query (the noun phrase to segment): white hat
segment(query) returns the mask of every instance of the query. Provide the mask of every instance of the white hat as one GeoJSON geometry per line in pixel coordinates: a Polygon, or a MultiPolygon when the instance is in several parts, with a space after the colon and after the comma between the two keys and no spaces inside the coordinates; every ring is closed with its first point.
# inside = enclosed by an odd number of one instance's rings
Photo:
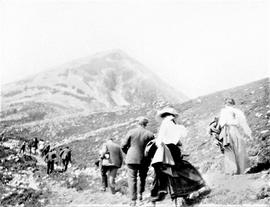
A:
{"type": "Polygon", "coordinates": [[[167,114],[174,115],[172,116],[178,117],[179,115],[177,111],[173,108],[171,107],[166,107],[157,112],[156,119],[159,120],[163,119],[165,116],[163,115],[167,114]]]}

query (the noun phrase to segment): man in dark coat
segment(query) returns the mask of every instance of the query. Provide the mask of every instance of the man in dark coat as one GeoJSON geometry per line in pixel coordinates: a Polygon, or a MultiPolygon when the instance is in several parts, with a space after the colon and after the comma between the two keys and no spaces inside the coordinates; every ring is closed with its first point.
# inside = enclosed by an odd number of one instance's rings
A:
{"type": "Polygon", "coordinates": [[[149,165],[148,160],[145,158],[144,153],[145,148],[148,142],[154,139],[154,134],[148,130],[145,129],[148,123],[148,119],[144,117],[140,117],[138,120],[138,127],[129,131],[123,141],[121,147],[124,153],[126,153],[126,162],[128,169],[128,182],[129,190],[131,198],[131,205],[134,206],[136,205],[137,195],[137,177],[139,174],[139,200],[142,201],[142,195],[145,189],[145,182],[149,165]]]}
{"type": "Polygon", "coordinates": [[[30,141],[28,144],[29,151],[31,156],[32,152],[32,148],[34,148],[34,153],[35,155],[38,148],[38,144],[39,142],[37,138],[38,137],[35,137],[31,140],[30,141]]]}
{"type": "Polygon", "coordinates": [[[19,153],[23,153],[24,155],[26,148],[26,141],[23,141],[22,145],[21,145],[19,153]]]}
{"type": "Polygon", "coordinates": [[[66,171],[69,163],[71,163],[71,151],[67,145],[65,148],[60,150],[60,157],[62,162],[64,166],[64,170],[62,171],[66,171]]]}
{"type": "Polygon", "coordinates": [[[55,149],[52,149],[46,154],[45,159],[46,163],[47,161],[47,174],[49,174],[53,172],[54,170],[54,163],[58,156],[56,151],[55,149]]]}
{"type": "Polygon", "coordinates": [[[115,180],[118,168],[120,168],[121,167],[123,158],[122,157],[122,152],[120,146],[113,141],[113,138],[111,138],[105,143],[104,143],[100,152],[101,166],[102,186],[102,191],[106,191],[106,189],[108,186],[107,174],[108,174],[110,190],[113,195],[115,192],[115,180]]]}

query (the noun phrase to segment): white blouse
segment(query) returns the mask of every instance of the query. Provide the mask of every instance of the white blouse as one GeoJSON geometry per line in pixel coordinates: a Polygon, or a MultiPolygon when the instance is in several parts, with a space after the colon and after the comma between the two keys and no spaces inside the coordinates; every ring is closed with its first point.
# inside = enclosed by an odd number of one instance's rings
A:
{"type": "Polygon", "coordinates": [[[162,144],[160,143],[169,144],[175,144],[175,145],[179,142],[181,138],[183,138],[187,136],[187,129],[182,125],[175,124],[173,121],[174,116],[168,116],[163,119],[157,136],[156,143],[158,145],[162,144]]]}
{"type": "Polygon", "coordinates": [[[225,124],[228,125],[233,125],[241,127],[246,135],[250,137],[251,137],[251,130],[248,125],[247,122],[246,118],[243,112],[240,110],[236,108],[229,106],[224,106],[226,107],[222,109],[220,113],[219,124],[222,128],[225,124]]]}

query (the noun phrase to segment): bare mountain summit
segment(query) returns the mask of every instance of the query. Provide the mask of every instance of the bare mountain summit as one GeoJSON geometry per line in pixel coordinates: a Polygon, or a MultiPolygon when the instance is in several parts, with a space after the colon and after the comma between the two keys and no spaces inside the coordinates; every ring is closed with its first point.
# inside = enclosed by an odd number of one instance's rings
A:
{"type": "Polygon", "coordinates": [[[88,58],[84,58],[71,62],[49,71],[35,75],[24,80],[2,86],[2,111],[7,115],[11,115],[20,112],[21,116],[31,113],[39,119],[45,116],[47,117],[75,112],[84,111],[92,112],[101,111],[110,111],[122,107],[129,107],[146,105],[159,102],[178,103],[188,100],[186,96],[172,88],[161,80],[144,66],[123,52],[118,50],[108,52],[100,53],[88,58]]]}

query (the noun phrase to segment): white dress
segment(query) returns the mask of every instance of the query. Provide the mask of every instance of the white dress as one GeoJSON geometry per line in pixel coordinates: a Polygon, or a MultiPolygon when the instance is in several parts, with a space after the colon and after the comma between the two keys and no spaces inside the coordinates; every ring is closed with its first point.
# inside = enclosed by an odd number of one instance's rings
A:
{"type": "Polygon", "coordinates": [[[220,115],[219,124],[222,128],[220,136],[223,138],[223,145],[225,150],[224,153],[224,166],[226,174],[240,174],[244,173],[249,166],[249,161],[247,153],[246,146],[245,142],[246,138],[251,137],[251,131],[247,123],[244,113],[240,110],[230,106],[226,106],[221,110],[220,115]]]}

